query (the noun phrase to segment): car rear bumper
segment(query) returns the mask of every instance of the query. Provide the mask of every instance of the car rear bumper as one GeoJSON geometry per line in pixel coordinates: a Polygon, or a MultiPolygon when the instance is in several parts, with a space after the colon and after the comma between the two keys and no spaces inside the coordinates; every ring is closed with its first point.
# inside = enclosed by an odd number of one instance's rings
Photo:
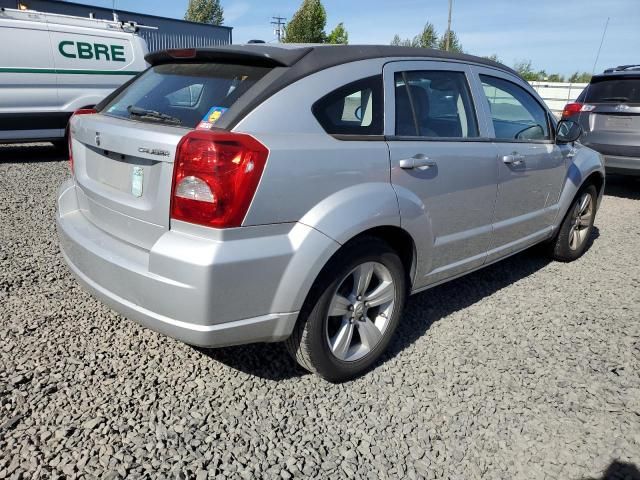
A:
{"type": "Polygon", "coordinates": [[[236,229],[236,238],[217,240],[169,230],[147,251],[111,236],[91,223],[79,209],[74,184],[71,180],[62,186],[58,200],[57,229],[62,253],[75,277],[96,297],[118,312],[142,325],[190,344],[209,347],[247,343],[285,340],[293,330],[301,305],[281,301],[283,290],[291,298],[301,298],[297,293],[304,281],[283,283],[283,278],[296,278],[286,274],[296,262],[292,261],[301,248],[325,248],[333,241],[311,228],[298,223],[236,229]],[[290,309],[279,310],[284,305],[290,309]]]}
{"type": "Polygon", "coordinates": [[[633,175],[640,176],[640,158],[609,155],[604,155],[605,165],[605,169],[607,173],[614,173],[626,175],[633,175]]]}

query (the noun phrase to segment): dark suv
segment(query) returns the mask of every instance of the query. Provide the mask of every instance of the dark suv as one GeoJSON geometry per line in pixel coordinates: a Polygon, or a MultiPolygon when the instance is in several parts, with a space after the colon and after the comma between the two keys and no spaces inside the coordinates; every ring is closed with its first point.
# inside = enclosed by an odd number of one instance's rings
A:
{"type": "Polygon", "coordinates": [[[608,173],[615,173],[640,176],[640,65],[626,65],[608,69],[602,74],[593,76],[589,84],[574,103],[567,104],[563,112],[563,119],[569,119],[578,122],[584,130],[584,134],[581,138],[581,143],[601,153],[605,159],[605,167],[608,173]]]}

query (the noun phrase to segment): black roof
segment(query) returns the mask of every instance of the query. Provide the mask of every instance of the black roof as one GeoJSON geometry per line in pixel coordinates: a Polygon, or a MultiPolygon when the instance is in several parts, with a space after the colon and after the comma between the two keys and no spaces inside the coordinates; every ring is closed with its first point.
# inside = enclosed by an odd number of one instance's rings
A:
{"type": "MultiPolygon", "coordinates": [[[[478,64],[500,69],[518,75],[515,71],[504,65],[485,58],[431,49],[382,45],[303,45],[281,44],[277,45],[261,44],[248,44],[246,45],[229,45],[195,49],[195,56],[185,60],[207,60],[211,61],[270,66],[294,67],[302,73],[308,74],[341,64],[369,59],[391,57],[419,57],[440,60],[453,60],[478,64]]],[[[177,61],[175,57],[171,55],[171,49],[147,54],[146,61],[153,65],[177,61]]]]}
{"type": "Polygon", "coordinates": [[[596,83],[607,80],[623,78],[635,79],[640,78],[640,65],[624,65],[620,66],[606,69],[603,73],[597,74],[592,76],[590,83],[596,83]]]}

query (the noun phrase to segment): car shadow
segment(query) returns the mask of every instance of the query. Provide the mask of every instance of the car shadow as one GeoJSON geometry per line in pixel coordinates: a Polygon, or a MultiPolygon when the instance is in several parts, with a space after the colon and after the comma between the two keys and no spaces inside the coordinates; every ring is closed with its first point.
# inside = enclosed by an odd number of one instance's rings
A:
{"type": "Polygon", "coordinates": [[[221,363],[235,370],[240,371],[249,375],[273,381],[280,381],[310,374],[296,364],[288,353],[284,343],[258,343],[252,344],[219,348],[215,349],[196,347],[192,347],[213,360],[221,363]]]}
{"type": "MultiPolygon", "coordinates": [[[[434,323],[458,311],[469,307],[489,296],[537,272],[552,262],[545,250],[547,245],[536,245],[520,253],[474,272],[430,289],[409,298],[399,325],[387,350],[378,363],[383,363],[396,356],[425,334],[434,323]]],[[[592,247],[593,243],[601,234],[595,225],[588,241],[587,251],[592,247]]]]}
{"type": "Polygon", "coordinates": [[[0,144],[0,163],[31,163],[54,162],[64,161],[68,160],[68,154],[59,148],[54,147],[51,143],[44,142],[42,143],[18,144],[0,144]]]}
{"type": "Polygon", "coordinates": [[[625,199],[636,200],[640,200],[640,177],[628,176],[609,174],[606,178],[605,195],[609,196],[613,196],[625,199]]]}
{"type": "Polygon", "coordinates": [[[590,477],[582,480],[640,480],[640,471],[636,465],[632,463],[623,462],[615,459],[606,469],[601,477],[594,478],[590,477]]]}
{"type": "MultiPolygon", "coordinates": [[[[387,350],[373,366],[374,369],[396,356],[423,336],[434,323],[460,310],[467,308],[500,290],[540,270],[551,262],[541,246],[535,246],[523,252],[495,264],[410,297],[399,325],[387,350]]],[[[263,343],[213,349],[192,347],[211,359],[239,371],[265,379],[276,381],[303,376],[309,374],[297,365],[287,352],[283,343],[263,343]]],[[[599,236],[599,230],[595,226],[589,241],[588,249],[599,236]]]]}

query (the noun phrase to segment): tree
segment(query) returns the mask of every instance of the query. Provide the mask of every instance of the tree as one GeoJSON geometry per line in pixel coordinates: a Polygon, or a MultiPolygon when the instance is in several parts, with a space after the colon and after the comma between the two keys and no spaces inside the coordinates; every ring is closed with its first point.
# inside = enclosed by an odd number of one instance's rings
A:
{"type": "MultiPolygon", "coordinates": [[[[452,29],[449,33],[449,52],[460,53],[464,53],[462,45],[457,36],[452,29]]],[[[446,43],[447,31],[442,36],[438,42],[438,47],[441,51],[446,49],[446,43]]]]}
{"type": "Polygon", "coordinates": [[[286,43],[324,43],[326,39],[326,35],[324,30],[326,25],[326,12],[320,0],[303,0],[302,4],[286,27],[285,37],[283,41],[286,43]]]}
{"type": "Polygon", "coordinates": [[[568,81],[572,83],[588,83],[591,79],[591,74],[586,72],[578,73],[580,72],[575,72],[569,79],[568,81]]]}
{"type": "Polygon", "coordinates": [[[434,49],[438,47],[438,35],[433,24],[427,22],[424,27],[422,33],[413,38],[412,46],[424,48],[429,48],[434,49]]]}
{"type": "Polygon", "coordinates": [[[224,21],[224,11],[219,0],[189,0],[188,7],[184,18],[189,21],[217,25],[222,25],[224,21]]]}
{"type": "Polygon", "coordinates": [[[550,74],[548,77],[548,81],[551,82],[564,82],[565,80],[564,76],[560,74],[557,74],[553,73],[555,74],[550,74]]]}
{"type": "Polygon", "coordinates": [[[531,60],[521,60],[516,62],[514,65],[514,70],[523,78],[528,81],[534,81],[538,79],[538,74],[532,70],[532,64],[531,60]]]}
{"type": "Polygon", "coordinates": [[[400,36],[396,34],[391,42],[391,45],[396,46],[403,46],[407,47],[412,46],[412,41],[408,39],[401,39],[401,37],[400,36]]]}
{"type": "Polygon", "coordinates": [[[348,33],[345,28],[343,23],[341,22],[330,32],[327,38],[327,43],[332,44],[348,44],[348,33]]]}
{"type": "Polygon", "coordinates": [[[487,56],[482,57],[498,63],[503,63],[495,53],[494,54],[487,56]]]}

